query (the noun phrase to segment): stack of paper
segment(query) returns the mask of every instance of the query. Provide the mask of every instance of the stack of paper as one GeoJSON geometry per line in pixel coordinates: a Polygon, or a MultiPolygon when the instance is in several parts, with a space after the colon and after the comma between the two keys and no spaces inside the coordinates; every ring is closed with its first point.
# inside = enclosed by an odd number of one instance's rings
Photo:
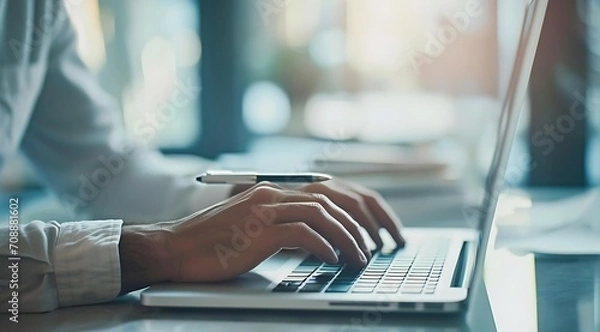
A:
{"type": "Polygon", "coordinates": [[[535,203],[529,209],[518,209],[512,214],[499,217],[497,221],[498,227],[498,234],[496,240],[496,247],[506,247],[515,252],[526,253],[530,252],[550,254],[569,254],[573,255],[600,254],[600,189],[594,189],[583,194],[556,201],[535,203]],[[520,221],[515,223],[515,219],[520,221]]]}

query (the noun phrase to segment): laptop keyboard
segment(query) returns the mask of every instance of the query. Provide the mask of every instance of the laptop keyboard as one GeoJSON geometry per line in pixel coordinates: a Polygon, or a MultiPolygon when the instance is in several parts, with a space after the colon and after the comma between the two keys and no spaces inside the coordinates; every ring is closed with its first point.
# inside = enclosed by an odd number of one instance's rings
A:
{"type": "Polygon", "coordinates": [[[372,258],[367,266],[361,269],[351,269],[342,263],[334,264],[328,264],[324,263],[313,255],[308,256],[302,263],[274,288],[272,292],[326,293],[377,294],[433,294],[439,282],[450,240],[441,238],[423,239],[419,244],[410,243],[412,248],[417,250],[396,249],[390,252],[375,251],[372,258]]]}

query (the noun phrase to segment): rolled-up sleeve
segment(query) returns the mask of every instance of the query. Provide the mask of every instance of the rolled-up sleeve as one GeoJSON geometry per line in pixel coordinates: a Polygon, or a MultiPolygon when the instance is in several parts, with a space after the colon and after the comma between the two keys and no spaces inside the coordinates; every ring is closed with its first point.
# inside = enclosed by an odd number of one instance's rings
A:
{"type": "Polygon", "coordinates": [[[0,256],[3,262],[16,263],[17,269],[0,269],[0,310],[6,313],[16,291],[19,312],[40,312],[49,311],[61,306],[69,306],[104,302],[115,298],[120,293],[120,265],[118,249],[122,220],[102,220],[100,221],[85,221],[65,223],[34,221],[20,227],[16,247],[9,248],[9,227],[0,227],[0,256]]]}
{"type": "MultiPolygon", "coordinates": [[[[94,220],[65,223],[35,221],[21,225],[19,233],[19,310],[27,312],[47,311],[59,307],[108,301],[117,296],[120,290],[120,270],[118,246],[122,224],[127,222],[146,223],[180,218],[216,203],[228,197],[232,186],[204,186],[194,182],[194,175],[176,171],[172,164],[159,153],[132,143],[126,137],[117,103],[103,91],[77,54],[74,33],[60,0],[52,2],[10,2],[25,6],[58,4],[51,17],[56,20],[35,44],[48,45],[46,53],[40,51],[45,70],[30,118],[21,116],[24,129],[22,140],[15,132],[12,138],[28,159],[39,180],[75,212],[78,218],[94,220]]],[[[0,271],[0,307],[5,313],[11,292],[8,287],[13,273],[3,267],[0,271]]],[[[5,263],[11,254],[8,247],[9,231],[3,224],[0,228],[0,257],[5,263]]],[[[19,118],[13,115],[24,110],[13,107],[6,110],[8,118],[19,118]]],[[[38,13],[28,6],[23,13],[38,13]]],[[[28,21],[21,22],[17,16],[12,19],[27,26],[28,21]]],[[[0,155],[0,162],[8,155],[0,155]]],[[[199,167],[197,172],[203,171],[206,167],[199,167]]]]}
{"type": "Polygon", "coordinates": [[[76,36],[66,14],[57,15],[56,27],[50,44],[44,83],[41,89],[21,147],[41,181],[57,195],[79,218],[92,219],[108,219],[115,218],[138,223],[177,219],[214,204],[228,197],[231,185],[202,185],[194,181],[194,176],[212,166],[208,161],[194,157],[199,167],[191,175],[188,170],[183,171],[159,153],[143,147],[127,138],[118,104],[101,88],[96,79],[81,60],[76,49],[76,36]]]}

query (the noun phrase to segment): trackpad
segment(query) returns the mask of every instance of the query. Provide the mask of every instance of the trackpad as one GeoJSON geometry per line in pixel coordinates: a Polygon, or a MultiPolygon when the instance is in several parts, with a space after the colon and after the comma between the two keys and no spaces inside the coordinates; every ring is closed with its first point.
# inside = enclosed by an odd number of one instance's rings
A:
{"type": "Polygon", "coordinates": [[[205,284],[212,290],[218,291],[226,289],[229,291],[239,288],[245,291],[263,291],[272,284],[279,281],[290,273],[293,269],[299,265],[307,254],[304,250],[286,250],[281,251],[277,254],[264,261],[252,270],[234,279],[219,283],[205,284]]]}

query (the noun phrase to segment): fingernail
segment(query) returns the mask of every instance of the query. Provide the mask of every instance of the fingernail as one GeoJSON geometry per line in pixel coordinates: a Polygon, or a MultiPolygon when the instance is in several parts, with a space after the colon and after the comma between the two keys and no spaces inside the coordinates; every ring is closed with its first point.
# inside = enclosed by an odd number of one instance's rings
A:
{"type": "Polygon", "coordinates": [[[363,263],[367,263],[367,259],[365,255],[362,251],[359,251],[360,256],[359,254],[359,256],[361,260],[363,263]]]}
{"type": "Polygon", "coordinates": [[[330,264],[337,264],[339,261],[339,257],[334,253],[329,262],[327,263],[330,264]]]}

